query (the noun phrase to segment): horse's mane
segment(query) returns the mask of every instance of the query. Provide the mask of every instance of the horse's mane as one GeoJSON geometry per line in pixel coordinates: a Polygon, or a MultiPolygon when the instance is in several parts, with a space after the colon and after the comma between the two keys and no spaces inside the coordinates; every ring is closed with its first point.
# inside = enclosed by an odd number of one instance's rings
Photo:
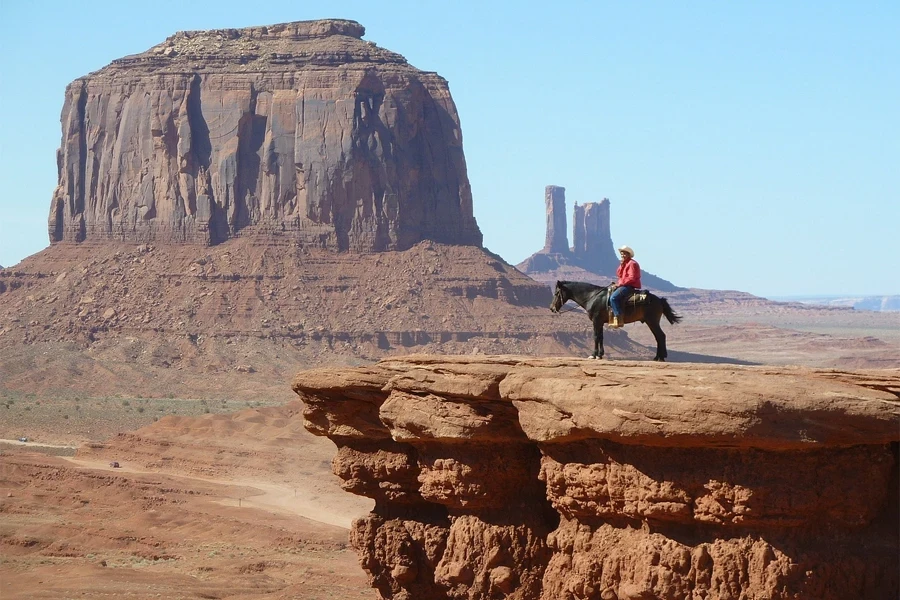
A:
{"type": "Polygon", "coordinates": [[[599,286],[588,282],[566,281],[557,281],[557,285],[564,287],[570,290],[570,291],[576,288],[587,291],[596,290],[603,290],[607,289],[607,286],[599,286]]]}

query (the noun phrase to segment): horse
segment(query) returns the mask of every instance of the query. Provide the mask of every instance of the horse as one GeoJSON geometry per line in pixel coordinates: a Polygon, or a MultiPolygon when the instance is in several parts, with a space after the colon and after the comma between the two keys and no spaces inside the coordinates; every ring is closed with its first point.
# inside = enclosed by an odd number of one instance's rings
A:
{"type": "MultiPolygon", "coordinates": [[[[603,325],[609,321],[609,299],[610,289],[584,282],[557,281],[554,296],[549,309],[556,314],[567,301],[572,300],[586,311],[593,324],[594,336],[594,351],[590,358],[603,358],[603,325]]],[[[667,357],[666,336],[660,326],[661,319],[664,315],[671,325],[681,321],[682,317],[674,313],[667,300],[645,291],[647,298],[645,302],[633,302],[631,298],[624,303],[623,317],[626,324],[639,321],[646,323],[656,339],[657,349],[654,361],[665,362],[667,357]]]]}

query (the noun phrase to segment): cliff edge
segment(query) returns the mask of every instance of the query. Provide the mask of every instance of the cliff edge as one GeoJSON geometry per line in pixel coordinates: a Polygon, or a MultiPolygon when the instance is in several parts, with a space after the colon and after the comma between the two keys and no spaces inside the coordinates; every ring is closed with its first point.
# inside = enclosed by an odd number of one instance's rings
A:
{"type": "Polygon", "coordinates": [[[556,600],[682,598],[802,599],[887,598],[898,594],[898,443],[900,439],[900,370],[855,371],[546,359],[509,356],[459,357],[416,355],[357,368],[311,370],[297,374],[292,387],[306,404],[305,425],[310,432],[329,437],[339,447],[332,466],[347,491],[376,499],[375,511],[354,523],[350,538],[372,583],[384,599],[501,598],[556,600]]]}

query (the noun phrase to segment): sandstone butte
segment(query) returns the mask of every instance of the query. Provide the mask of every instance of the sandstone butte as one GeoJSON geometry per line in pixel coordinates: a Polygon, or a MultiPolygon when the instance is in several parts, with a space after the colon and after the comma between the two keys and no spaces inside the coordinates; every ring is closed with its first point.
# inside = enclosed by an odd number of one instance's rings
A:
{"type": "MultiPolygon", "coordinates": [[[[411,66],[404,57],[362,39],[365,29],[357,22],[331,19],[235,29],[179,32],[143,53],[118,59],[68,85],[63,109],[58,181],[49,210],[50,247],[0,273],[0,362],[4,347],[49,345],[55,357],[61,344],[89,348],[100,373],[124,364],[222,374],[244,364],[251,351],[260,357],[251,368],[280,381],[302,365],[371,360],[399,351],[521,353],[558,353],[584,344],[586,325],[574,319],[555,319],[549,312],[550,290],[484,249],[473,211],[459,119],[446,79],[411,66]]],[[[12,365],[13,376],[41,386],[52,377],[12,365]]],[[[610,342],[632,357],[644,349],[621,333],[610,342]]],[[[139,371],[117,382],[143,379],[139,371]]],[[[23,364],[16,349],[8,362],[23,364]]]]}
{"type": "Polygon", "coordinates": [[[898,442],[900,438],[900,370],[847,371],[801,368],[588,361],[583,359],[414,355],[360,367],[309,370],[297,374],[292,387],[305,403],[305,428],[330,439],[338,446],[332,467],[346,491],[375,499],[374,511],[354,522],[350,539],[373,586],[385,598],[408,600],[457,599],[578,600],[699,599],[808,600],[885,599],[898,596],[898,442]]]}
{"type": "Polygon", "coordinates": [[[480,246],[483,239],[474,217],[459,120],[446,80],[434,73],[413,68],[402,56],[361,39],[366,29],[354,21],[332,19],[236,29],[179,32],[144,53],[119,59],[67,86],[62,114],[63,140],[58,154],[59,176],[49,215],[50,242],[73,241],[180,242],[214,244],[246,234],[285,238],[314,247],[365,252],[405,249],[424,239],[445,243],[480,246]]]}

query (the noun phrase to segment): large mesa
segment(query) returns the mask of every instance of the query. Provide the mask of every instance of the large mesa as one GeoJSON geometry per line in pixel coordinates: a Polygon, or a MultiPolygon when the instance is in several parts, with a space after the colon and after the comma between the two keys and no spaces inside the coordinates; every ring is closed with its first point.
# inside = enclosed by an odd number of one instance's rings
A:
{"type": "Polygon", "coordinates": [[[62,115],[62,143],[58,154],[59,182],[53,196],[48,225],[50,241],[107,241],[217,243],[246,234],[288,238],[303,245],[363,252],[405,249],[422,240],[480,246],[483,238],[474,217],[459,120],[446,79],[415,68],[401,56],[362,39],[365,29],[355,21],[319,20],[240,29],[180,32],[145,52],[123,58],[68,85],[62,115]]]}

